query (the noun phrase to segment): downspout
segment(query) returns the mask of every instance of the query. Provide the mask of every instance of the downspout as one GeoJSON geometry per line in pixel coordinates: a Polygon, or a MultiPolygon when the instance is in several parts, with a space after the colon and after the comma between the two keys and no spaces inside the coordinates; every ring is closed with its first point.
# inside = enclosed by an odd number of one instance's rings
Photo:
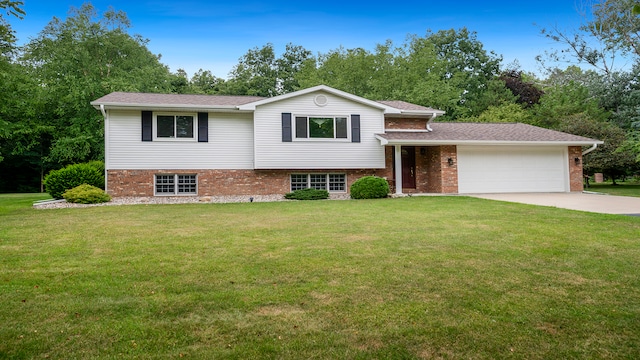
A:
{"type": "Polygon", "coordinates": [[[107,161],[108,152],[107,149],[107,140],[108,142],[107,135],[108,117],[105,108],[104,104],[100,104],[100,110],[102,114],[104,119],[105,129],[104,134],[105,132],[105,139],[104,137],[105,147],[105,165],[104,176],[105,178],[104,191],[107,192],[107,186],[108,182],[107,175],[107,165],[106,167],[107,161]]]}
{"type": "Polygon", "coordinates": [[[586,150],[582,152],[582,156],[583,156],[595,150],[596,149],[598,144],[596,143],[594,143],[593,146],[586,150]]]}
{"type": "Polygon", "coordinates": [[[427,121],[426,125],[426,129],[428,132],[432,132],[433,131],[431,127],[430,126],[430,122],[438,116],[438,114],[434,113],[433,114],[427,121]]]}

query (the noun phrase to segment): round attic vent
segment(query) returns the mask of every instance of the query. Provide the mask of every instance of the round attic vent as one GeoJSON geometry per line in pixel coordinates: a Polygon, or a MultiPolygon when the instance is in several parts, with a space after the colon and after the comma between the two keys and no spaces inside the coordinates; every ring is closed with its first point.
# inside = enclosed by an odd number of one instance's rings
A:
{"type": "Polygon", "coordinates": [[[324,95],[316,95],[314,99],[314,103],[318,106],[323,106],[327,105],[328,102],[328,98],[324,95]]]}

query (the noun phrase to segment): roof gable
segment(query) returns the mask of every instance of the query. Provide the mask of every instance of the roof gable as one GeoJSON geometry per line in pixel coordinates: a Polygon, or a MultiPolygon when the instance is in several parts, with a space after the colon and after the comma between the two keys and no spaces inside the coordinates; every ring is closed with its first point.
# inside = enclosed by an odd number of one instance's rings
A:
{"type": "Polygon", "coordinates": [[[381,109],[386,113],[400,114],[401,110],[383,103],[366,99],[325,85],[319,85],[314,87],[313,87],[285,94],[260,100],[242,105],[238,107],[241,110],[255,110],[257,106],[259,106],[276,102],[316,92],[324,92],[350,100],[359,103],[375,108],[381,109]]]}

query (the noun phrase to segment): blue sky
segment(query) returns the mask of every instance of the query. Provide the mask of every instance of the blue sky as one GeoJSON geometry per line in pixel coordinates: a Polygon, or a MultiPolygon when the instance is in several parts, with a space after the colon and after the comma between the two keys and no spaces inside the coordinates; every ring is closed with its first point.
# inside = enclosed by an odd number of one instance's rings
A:
{"type": "MultiPolygon", "coordinates": [[[[225,78],[241,56],[250,49],[272,43],[277,53],[283,52],[287,43],[303,46],[314,54],[324,53],[342,46],[347,49],[361,47],[372,51],[377,44],[390,40],[400,46],[410,34],[424,36],[428,28],[434,31],[465,27],[476,32],[485,49],[503,56],[505,65],[517,60],[525,71],[540,72],[534,57],[555,45],[540,34],[541,27],[556,27],[568,30],[578,28],[580,19],[577,8],[582,0],[496,1],[388,1],[377,4],[371,1],[280,1],[214,1],[196,0],[174,1],[152,0],[93,0],[92,4],[101,13],[110,6],[126,13],[132,24],[131,33],[139,34],[150,40],[148,47],[153,53],[162,55],[161,61],[174,72],[182,67],[190,76],[200,68],[211,71],[216,76],[225,78]]],[[[65,19],[71,6],[80,7],[84,1],[62,0],[25,0],[26,17],[22,20],[7,17],[21,44],[36,36],[54,16],[65,19]]]]}

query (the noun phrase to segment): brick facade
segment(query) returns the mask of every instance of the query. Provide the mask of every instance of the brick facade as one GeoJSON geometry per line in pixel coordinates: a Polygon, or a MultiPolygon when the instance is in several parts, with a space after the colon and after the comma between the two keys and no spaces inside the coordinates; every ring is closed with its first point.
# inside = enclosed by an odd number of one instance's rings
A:
{"type": "Polygon", "coordinates": [[[580,146],[570,146],[568,149],[569,173],[570,179],[570,191],[583,191],[583,177],[582,150],[580,146]],[[578,161],[575,160],[578,159],[578,161]]]}
{"type": "Polygon", "coordinates": [[[197,174],[198,196],[254,195],[284,194],[290,192],[290,174],[326,173],[346,174],[348,191],[352,183],[362,176],[373,175],[384,177],[388,177],[387,169],[355,169],[342,170],[338,169],[324,170],[223,170],[201,169],[199,170],[107,170],[107,190],[110,195],[115,197],[126,196],[154,196],[154,178],[156,174],[197,174]]]}
{"type": "Polygon", "coordinates": [[[390,130],[404,129],[405,130],[409,129],[412,130],[426,130],[427,120],[423,118],[385,118],[385,129],[390,130]]]}
{"type": "MultiPolygon", "coordinates": [[[[416,189],[403,188],[403,193],[458,193],[458,187],[456,145],[448,145],[446,146],[415,146],[415,151],[416,167],[415,165],[416,189]],[[448,158],[453,160],[453,164],[449,165],[448,158]]],[[[394,151],[394,146],[388,146],[385,148],[386,162],[386,176],[389,180],[391,188],[391,193],[395,192],[394,151]]]]}

